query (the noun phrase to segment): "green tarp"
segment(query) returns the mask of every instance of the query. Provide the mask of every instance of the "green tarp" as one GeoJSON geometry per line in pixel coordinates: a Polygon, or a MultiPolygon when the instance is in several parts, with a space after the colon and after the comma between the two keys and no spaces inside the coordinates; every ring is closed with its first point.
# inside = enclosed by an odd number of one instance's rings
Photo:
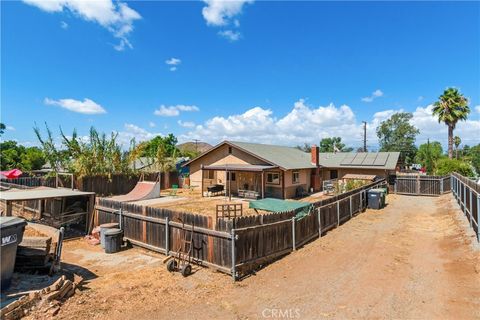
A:
{"type": "Polygon", "coordinates": [[[312,204],[307,202],[295,201],[289,201],[272,198],[265,198],[260,200],[250,201],[249,208],[267,211],[272,212],[285,212],[292,211],[296,212],[296,218],[299,219],[309,214],[312,204]]]}

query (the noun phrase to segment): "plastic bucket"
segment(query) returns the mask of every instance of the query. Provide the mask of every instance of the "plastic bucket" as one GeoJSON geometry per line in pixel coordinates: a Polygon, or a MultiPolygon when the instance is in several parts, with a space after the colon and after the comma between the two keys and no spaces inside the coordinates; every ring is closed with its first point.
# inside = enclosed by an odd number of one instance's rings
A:
{"type": "Polygon", "coordinates": [[[114,229],[109,229],[105,231],[105,253],[115,253],[120,251],[123,240],[123,232],[121,229],[113,228],[114,229]]]}
{"type": "Polygon", "coordinates": [[[100,243],[102,248],[105,248],[105,232],[110,229],[117,228],[119,228],[119,223],[106,223],[100,225],[100,243]]]}

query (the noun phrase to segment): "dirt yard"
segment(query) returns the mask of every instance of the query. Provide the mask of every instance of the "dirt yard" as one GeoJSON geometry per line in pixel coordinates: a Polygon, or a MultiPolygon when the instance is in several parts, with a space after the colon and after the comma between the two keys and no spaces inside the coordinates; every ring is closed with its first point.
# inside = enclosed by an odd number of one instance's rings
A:
{"type": "MultiPolygon", "coordinates": [[[[99,249],[78,240],[66,243],[64,249],[67,266],[81,265],[83,274],[90,279],[81,291],[63,305],[57,317],[61,319],[252,319],[371,318],[415,319],[480,319],[480,251],[459,210],[451,195],[445,195],[440,198],[412,197],[390,195],[386,209],[379,211],[369,210],[297,251],[279,260],[240,282],[233,283],[229,276],[201,268],[186,279],[177,273],[169,274],[162,263],[163,256],[138,249],[130,249],[114,255],[106,255],[99,249]]],[[[34,313],[30,319],[45,319],[45,314],[34,313]]]]}

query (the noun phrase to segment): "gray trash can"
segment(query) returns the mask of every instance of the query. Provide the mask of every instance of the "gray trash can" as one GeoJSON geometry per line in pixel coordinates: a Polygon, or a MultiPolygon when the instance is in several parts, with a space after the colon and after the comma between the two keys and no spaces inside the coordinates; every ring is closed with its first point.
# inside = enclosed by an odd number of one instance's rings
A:
{"type": "Polygon", "coordinates": [[[26,224],[25,220],[15,217],[0,217],[1,252],[1,290],[5,289],[9,287],[14,269],[17,247],[22,240],[26,224]]]}
{"type": "Polygon", "coordinates": [[[100,225],[100,243],[102,248],[105,248],[105,232],[110,229],[115,228],[119,228],[119,223],[106,223],[100,225]]]}
{"type": "Polygon", "coordinates": [[[105,231],[105,253],[115,253],[120,251],[123,240],[123,230],[115,228],[111,229],[109,229],[105,231]]]}
{"type": "Polygon", "coordinates": [[[380,210],[383,206],[383,191],[376,189],[370,189],[367,194],[368,202],[368,208],[373,209],[380,210]]]}

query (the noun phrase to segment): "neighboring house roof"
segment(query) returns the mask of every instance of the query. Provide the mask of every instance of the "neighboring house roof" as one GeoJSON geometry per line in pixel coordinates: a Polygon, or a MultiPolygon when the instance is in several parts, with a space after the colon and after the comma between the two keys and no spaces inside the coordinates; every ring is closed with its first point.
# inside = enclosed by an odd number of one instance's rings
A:
{"type": "Polygon", "coordinates": [[[346,153],[319,153],[319,162],[321,166],[331,168],[343,168],[372,169],[395,170],[399,159],[400,153],[398,152],[366,152],[368,153],[360,152],[357,153],[353,152],[346,153]]]}
{"type": "MultiPolygon", "coordinates": [[[[131,169],[142,170],[151,170],[155,171],[157,169],[155,165],[156,164],[156,160],[152,158],[146,157],[140,157],[136,159],[129,165],[131,169]]],[[[189,160],[189,158],[187,157],[178,157],[176,160],[176,164],[182,163],[189,160]]]]}
{"type": "MultiPolygon", "coordinates": [[[[182,165],[186,166],[225,144],[235,147],[265,162],[286,170],[310,168],[315,168],[315,165],[311,163],[311,154],[292,147],[232,141],[223,141],[197,157],[182,165]]],[[[365,168],[374,169],[395,170],[400,153],[398,152],[380,152],[376,153],[319,153],[319,162],[321,167],[342,168],[365,168]]]]}

